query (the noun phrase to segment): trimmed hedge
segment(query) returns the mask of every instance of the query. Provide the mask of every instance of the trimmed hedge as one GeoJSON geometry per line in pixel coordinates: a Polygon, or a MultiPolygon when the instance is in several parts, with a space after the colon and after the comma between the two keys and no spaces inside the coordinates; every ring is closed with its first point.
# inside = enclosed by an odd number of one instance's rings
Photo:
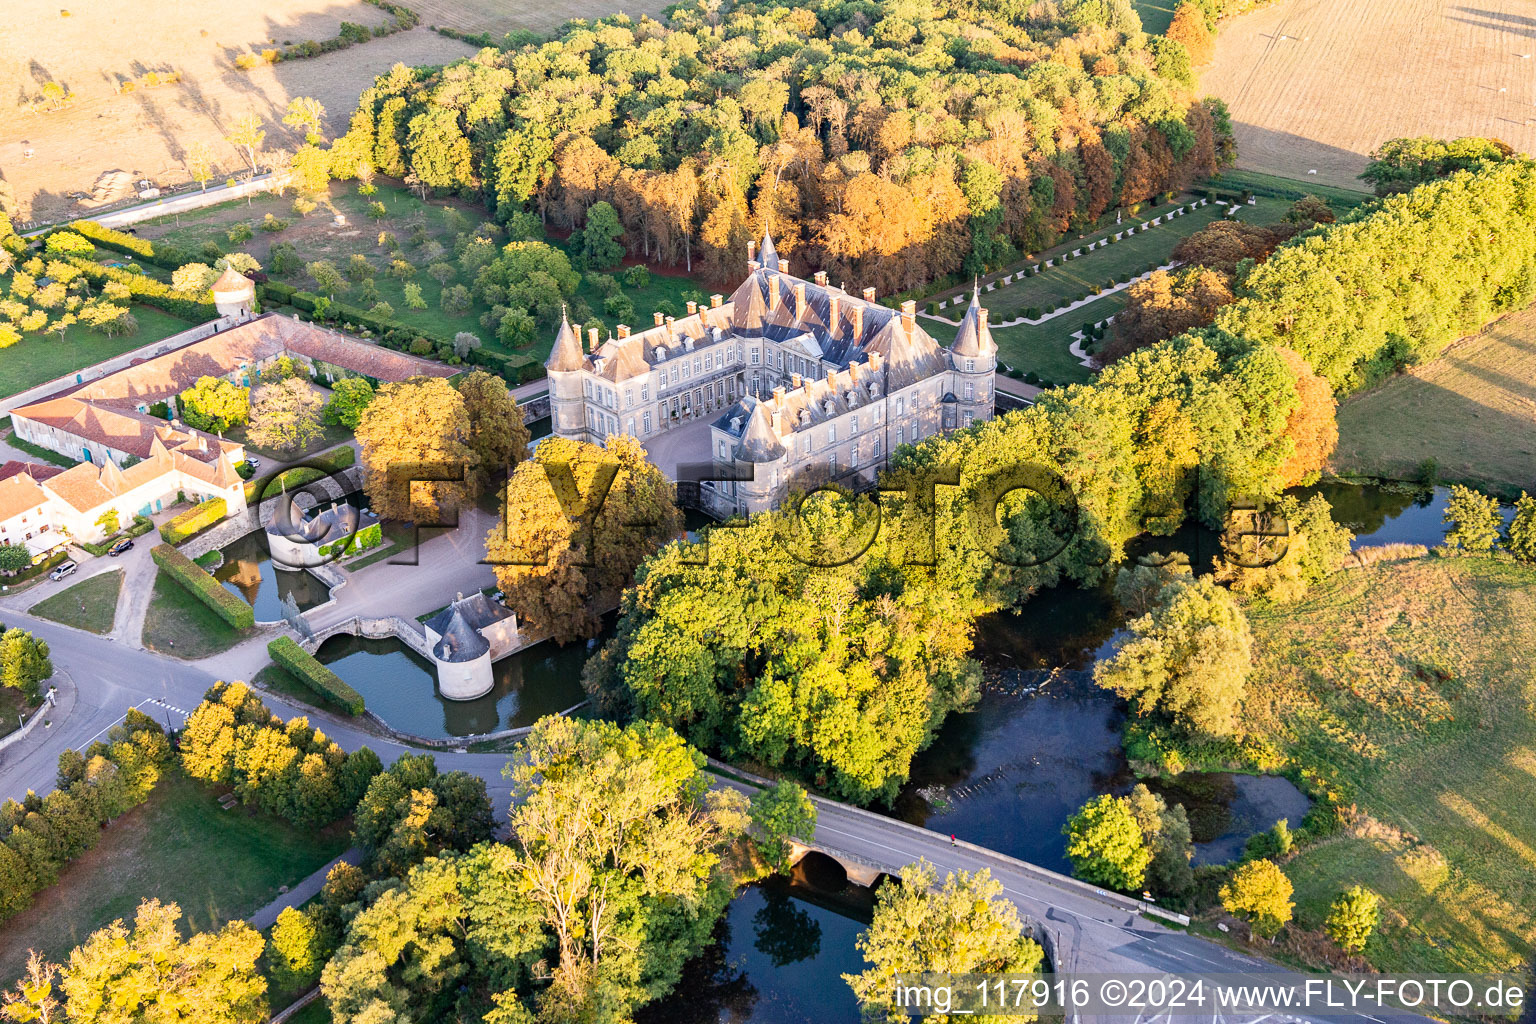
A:
{"type": "Polygon", "coordinates": [[[353,716],[363,713],[365,706],[363,697],[332,671],[303,649],[289,636],[281,636],[268,643],[268,652],[273,661],[320,696],[340,706],[353,716]]]}
{"type": "Polygon", "coordinates": [[[68,258],[68,262],[80,270],[85,277],[98,284],[108,281],[116,281],[127,285],[132,299],[158,308],[181,319],[200,324],[218,316],[210,291],[196,292],[177,291],[159,280],[123,269],[106,267],[88,259],[76,256],[68,258]]]}
{"type": "Polygon", "coordinates": [[[145,262],[173,270],[193,260],[194,255],[170,243],[155,243],[124,232],[109,228],[91,220],[78,220],[69,224],[68,229],[80,234],[98,247],[129,255],[145,262]]]}
{"type": "MultiPolygon", "coordinates": [[[[353,465],[356,460],[356,449],[344,445],[305,461],[311,464],[284,471],[280,476],[284,486],[295,489],[322,477],[353,465]]],[[[264,498],[271,497],[270,486],[276,483],[275,478],[248,481],[245,485],[245,496],[248,504],[256,501],[259,493],[264,498]],[[261,490],[265,484],[266,490],[261,490]]]]}
{"type": "Polygon", "coordinates": [[[176,545],[184,542],[223,519],[227,513],[227,504],[224,498],[211,498],[181,513],[160,527],[160,534],[166,543],[176,545]]]}
{"type": "Polygon", "coordinates": [[[254,610],[252,605],[228,591],[210,575],[171,545],[162,542],[151,549],[151,557],[162,571],[209,607],[230,626],[241,631],[254,627],[254,610]]]}
{"type": "Polygon", "coordinates": [[[345,542],[339,541],[332,545],[323,545],[318,548],[318,553],[323,556],[333,555],[337,557],[346,557],[381,544],[383,540],[381,524],[376,522],[357,531],[348,537],[345,542]]]}

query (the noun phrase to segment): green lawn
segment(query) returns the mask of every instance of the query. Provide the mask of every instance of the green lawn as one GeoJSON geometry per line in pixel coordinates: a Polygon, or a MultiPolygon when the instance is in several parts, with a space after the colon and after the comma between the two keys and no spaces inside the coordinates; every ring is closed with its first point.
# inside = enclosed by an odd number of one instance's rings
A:
{"type": "MultiPolygon", "coordinates": [[[[437,260],[453,264],[453,239],[444,212],[458,209],[473,227],[489,219],[483,209],[469,204],[434,199],[425,202],[402,186],[379,182],[374,196],[358,195],[356,182],[333,182],[322,206],[304,218],[292,212],[293,195],[282,198],[271,195],[224,204],[182,216],[178,227],[169,217],[147,223],[142,233],[148,238],[162,238],[196,249],[209,240],[229,250],[226,232],[234,222],[259,226],[268,212],[290,225],[276,234],[257,230],[252,240],[239,246],[265,263],[273,243],[291,242],[305,263],[328,258],[344,271],[352,254],[365,255],[374,269],[374,280],[381,299],[392,306],[395,319],[447,340],[462,330],[477,334],[492,351],[511,352],[480,326],[480,316],[490,308],[476,301],[467,314],[452,317],[441,310],[442,285],[427,275],[427,245],[413,246],[409,239],[417,227],[447,251],[437,260]],[[403,247],[401,255],[418,268],[414,281],[421,287],[427,309],[410,310],[404,301],[404,283],[384,273],[392,258],[377,242],[381,232],[392,232],[403,247]],[[375,201],[385,204],[386,217],[375,221],[367,208],[375,201]],[[336,212],[346,216],[347,226],[339,228],[330,223],[336,212]]],[[[685,292],[705,292],[704,287],[686,276],[652,271],[651,283],[643,288],[624,287],[636,310],[631,327],[651,326],[656,305],[667,300],[682,313],[685,292]]],[[[601,297],[584,279],[571,302],[585,302],[610,331],[618,321],[604,312],[601,297]]],[[[552,348],[556,325],[540,325],[532,344],[518,351],[542,361],[552,348]]],[[[304,271],[275,279],[302,289],[313,289],[314,281],[304,271]]],[[[354,284],[335,296],[340,302],[367,307],[354,284]]],[[[448,286],[473,283],[461,278],[448,282],[448,286]]]]}
{"type": "Polygon", "coordinates": [[[29,704],[24,694],[18,689],[7,687],[0,687],[0,738],[20,727],[19,716],[29,713],[29,704]]]}
{"type": "Polygon", "coordinates": [[[1376,197],[1368,192],[1328,185],[1315,181],[1298,180],[1256,171],[1228,169],[1206,184],[1216,189],[1236,191],[1247,190],[1257,196],[1266,196],[1293,201],[1307,194],[1316,195],[1326,200],[1338,215],[1365,203],[1375,201],[1376,197]]]}
{"type": "Polygon", "coordinates": [[[1403,479],[1415,478],[1425,460],[1435,460],[1440,479],[1474,485],[1515,498],[1521,490],[1536,491],[1536,420],[1530,415],[1536,386],[1536,310],[1536,305],[1498,320],[1476,336],[1457,343],[1430,362],[1343,401],[1338,410],[1340,441],[1330,465],[1337,473],[1403,479]]]}
{"type": "MultiPolygon", "coordinates": [[[[1095,372],[1069,353],[1073,333],[1081,330],[1085,321],[1095,323],[1117,314],[1125,304],[1125,290],[1108,294],[1039,325],[1020,324],[1001,328],[996,323],[1018,318],[1025,307],[1036,306],[1043,311],[1060,302],[1077,298],[1094,282],[1103,283],[1110,276],[1128,276],[1126,269],[1143,270],[1149,262],[1166,263],[1179,241],[1219,218],[1224,208],[1214,203],[1048,270],[1035,277],[1020,279],[981,296],[987,308],[1002,364],[1033,373],[1054,384],[1088,382],[1095,372]]],[[[1238,216],[1246,222],[1264,224],[1276,222],[1288,211],[1291,200],[1261,198],[1255,206],[1244,206],[1238,216]]],[[[922,327],[943,344],[952,341],[956,328],[923,316],[922,327]]],[[[960,310],[950,306],[939,315],[955,316],[960,310]]]]}
{"type": "Polygon", "coordinates": [[[1160,35],[1166,32],[1173,18],[1177,4],[1174,0],[1133,0],[1132,5],[1140,17],[1142,28],[1146,33],[1160,35]]]}
{"type": "MultiPolygon", "coordinates": [[[[1017,319],[1030,307],[1045,313],[1091,293],[1094,286],[1109,287],[1110,277],[1120,282],[1167,263],[1179,242],[1222,217],[1228,208],[1213,203],[1140,231],[1108,246],[1045,269],[1033,277],[1016,278],[1011,284],[1001,286],[986,296],[990,317],[994,324],[1017,319]]],[[[1251,223],[1268,223],[1284,215],[1290,203],[1278,199],[1262,198],[1256,206],[1243,208],[1238,218],[1251,223]]],[[[1073,313],[1073,320],[1088,320],[1073,313]]]]}
{"type": "Polygon", "coordinates": [[[115,569],[89,578],[31,607],[30,614],[100,634],[111,633],[124,574],[122,569],[115,569]]]}
{"type": "Polygon", "coordinates": [[[222,652],[255,634],[255,630],[239,631],[229,626],[211,609],[163,572],[158,571],[141,638],[146,648],[184,659],[194,660],[222,652]]]}
{"type": "Polygon", "coordinates": [[[120,917],[129,922],[141,900],[150,896],[178,904],[183,912],[183,930],[203,931],[233,919],[244,918],[279,895],[278,889],[307,877],[348,846],[349,838],[344,825],[320,830],[296,828],[241,808],[223,811],[211,791],[171,771],[146,803],[109,825],[97,846],[67,866],[57,884],[39,894],[33,906],[0,928],[0,979],[17,978],[32,947],[56,962],[95,930],[120,917]]]}
{"type": "Polygon", "coordinates": [[[71,468],[79,463],[63,455],[17,437],[13,432],[6,436],[6,444],[36,459],[65,468],[71,468]]]}
{"type": "Polygon", "coordinates": [[[1348,885],[1363,883],[1385,897],[1384,925],[1365,953],[1384,972],[1521,970],[1536,948],[1536,749],[1536,570],[1492,558],[1429,558],[1338,572],[1294,605],[1253,602],[1248,613],[1255,633],[1255,664],[1244,709],[1257,733],[1275,743],[1291,762],[1356,809],[1342,832],[1302,851],[1284,865],[1297,888],[1297,920],[1303,928],[1319,927],[1330,901],[1348,885]]]}
{"type": "Polygon", "coordinates": [[[134,303],[132,313],[140,327],[134,335],[109,338],[94,330],[79,326],[70,329],[61,342],[55,335],[28,334],[18,343],[0,352],[0,396],[9,396],[196,326],[151,307],[134,303]]]}

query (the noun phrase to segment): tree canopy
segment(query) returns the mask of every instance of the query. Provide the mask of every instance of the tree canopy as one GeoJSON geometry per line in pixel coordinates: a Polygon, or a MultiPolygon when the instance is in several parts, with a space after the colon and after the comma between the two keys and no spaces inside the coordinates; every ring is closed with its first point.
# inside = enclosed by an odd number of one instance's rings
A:
{"type": "Polygon", "coordinates": [[[1230,146],[1211,108],[1192,93],[1189,44],[1142,34],[1138,16],[1126,0],[1073,4],[1070,10],[1013,4],[990,8],[949,0],[885,1],[862,7],[793,8],[749,2],[722,9],[675,7],[664,23],[620,15],[572,25],[552,41],[489,51],[440,69],[392,69],[363,94],[347,135],[333,147],[335,173],[349,176],[362,153],[383,173],[412,177],[424,187],[490,201],[503,223],[530,209],[562,229],[583,231],[583,251],[594,266],[611,266],[620,251],[691,267],[720,284],[734,276],[748,240],[770,222],[782,257],[890,292],[956,272],[975,248],[986,265],[1048,244],[1069,228],[1091,223],[1113,204],[1133,204],[1214,171],[1230,146]]]}
{"type": "Polygon", "coordinates": [[[1131,701],[1139,715],[1162,714],[1197,734],[1219,737],[1232,735],[1238,728],[1237,716],[1251,660],[1252,639],[1247,620],[1234,597],[1207,577],[1192,583],[1175,579],[1164,587],[1155,610],[1131,623],[1112,656],[1094,666],[1095,682],[1131,701]]]}
{"type": "Polygon", "coordinates": [[[178,395],[177,404],[186,423],[195,428],[221,434],[234,426],[243,424],[248,420],[250,391],[227,380],[203,375],[195,384],[178,395]]]}
{"type": "Polygon", "coordinates": [[[648,460],[644,449],[634,437],[614,436],[605,447],[554,437],[540,443],[533,458],[520,463],[505,487],[501,520],[487,536],[487,559],[493,563],[507,602],[533,630],[549,631],[560,643],[596,635],[602,629],[602,617],[617,601],[621,590],[632,583],[639,564],[680,533],[683,519],[675,503],[674,486],[648,460]]]}
{"type": "Polygon", "coordinates": [[[439,523],[466,498],[465,482],[474,465],[468,441],[471,429],[463,395],[442,378],[415,377],[403,382],[383,385],[361,414],[356,431],[364,473],[364,487],[372,507],[382,518],[421,523],[439,523]]]}
{"type": "MultiPolygon", "coordinates": [[[[878,889],[872,923],[860,936],[857,944],[870,966],[861,974],[843,976],[864,1004],[882,1008],[895,1020],[903,1016],[896,1002],[895,976],[925,972],[1030,974],[1040,969],[1045,958],[1041,946],[1026,936],[1015,905],[1003,896],[1003,886],[986,871],[949,873],[940,887],[934,866],[922,861],[903,867],[899,884],[889,880],[878,889]]],[[[1026,1024],[1035,1019],[1035,1014],[998,1015],[998,1021],[1026,1024]]],[[[935,1021],[952,1021],[960,1018],[937,1015],[935,1021]]]]}

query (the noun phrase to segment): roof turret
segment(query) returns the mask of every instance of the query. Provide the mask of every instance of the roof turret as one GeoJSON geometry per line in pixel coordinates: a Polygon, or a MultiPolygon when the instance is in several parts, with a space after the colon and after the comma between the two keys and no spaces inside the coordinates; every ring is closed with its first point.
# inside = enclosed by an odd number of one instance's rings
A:
{"type": "Polygon", "coordinates": [[[547,370],[555,372],[568,372],[581,369],[584,361],[580,339],[569,321],[562,307],[562,321],[549,359],[546,364],[547,370]]]}
{"type": "Polygon", "coordinates": [[[952,354],[963,357],[977,357],[996,356],[997,349],[991,335],[987,320],[987,311],[979,304],[979,284],[975,284],[971,302],[964,316],[954,341],[950,347],[952,354]]]}

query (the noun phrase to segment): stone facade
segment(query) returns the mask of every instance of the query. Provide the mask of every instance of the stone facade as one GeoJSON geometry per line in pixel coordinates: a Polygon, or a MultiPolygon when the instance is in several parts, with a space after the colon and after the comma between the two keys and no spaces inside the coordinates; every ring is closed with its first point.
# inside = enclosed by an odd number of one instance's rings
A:
{"type": "Polygon", "coordinates": [[[759,253],[749,252],[749,275],[728,300],[716,294],[704,309],[690,303],[686,318],[657,317],[654,326],[638,334],[623,325],[601,346],[591,331],[586,352],[574,327],[563,321],[547,365],[554,435],[601,444],[612,434],[627,434],[645,441],[693,420],[709,421],[708,444],[693,462],[712,463],[720,480],[700,485],[700,502],[716,516],[760,511],[780,501],[791,485],[829,481],[857,488],[871,485],[895,448],[993,416],[996,349],[976,291],[953,344],[943,347],[918,324],[914,302],[905,302],[899,311],[877,304],[871,288],[858,297],[828,283],[824,272],[808,281],[791,276],[766,236],[759,253]]]}

